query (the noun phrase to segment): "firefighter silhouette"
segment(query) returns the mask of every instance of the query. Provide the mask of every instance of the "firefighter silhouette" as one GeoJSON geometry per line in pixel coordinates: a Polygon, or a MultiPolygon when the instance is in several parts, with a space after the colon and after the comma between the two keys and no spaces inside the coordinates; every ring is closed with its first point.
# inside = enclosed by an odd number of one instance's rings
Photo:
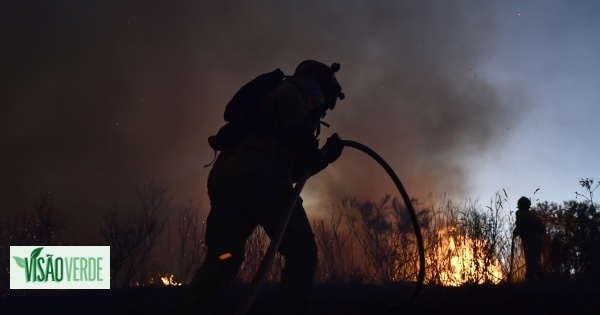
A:
{"type": "MultiPolygon", "coordinates": [[[[327,65],[309,59],[299,64],[293,76],[286,79],[261,102],[261,111],[272,119],[263,120],[257,128],[247,128],[240,140],[225,146],[212,167],[208,180],[208,191],[211,209],[207,221],[206,243],[207,255],[203,264],[196,273],[190,286],[183,299],[182,314],[194,314],[204,308],[215,296],[218,291],[234,279],[243,261],[246,241],[257,225],[262,226],[268,235],[272,238],[285,201],[290,194],[299,173],[310,164],[315,174],[337,159],[342,154],[343,142],[335,133],[320,150],[317,138],[320,120],[328,109],[333,109],[338,98],[342,99],[341,87],[334,74],[339,70],[339,64],[327,65]],[[264,121],[273,122],[265,129],[264,121]]],[[[317,247],[310,224],[300,198],[294,209],[279,249],[285,260],[281,281],[273,314],[307,314],[310,294],[317,263],[317,247]]]]}
{"type": "Polygon", "coordinates": [[[530,199],[522,196],[518,201],[517,205],[518,209],[516,213],[516,226],[513,232],[513,238],[519,236],[521,240],[526,262],[526,282],[530,283],[541,280],[543,275],[543,271],[541,265],[541,256],[544,236],[546,231],[545,226],[540,217],[530,211],[531,203],[530,199]]]}

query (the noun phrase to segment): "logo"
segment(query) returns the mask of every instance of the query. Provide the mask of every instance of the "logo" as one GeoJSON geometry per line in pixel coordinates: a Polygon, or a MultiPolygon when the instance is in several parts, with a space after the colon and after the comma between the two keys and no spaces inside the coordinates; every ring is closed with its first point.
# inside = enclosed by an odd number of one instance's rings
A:
{"type": "Polygon", "coordinates": [[[31,246],[10,246],[10,289],[110,289],[110,246],[47,246],[43,247],[31,246]]]}

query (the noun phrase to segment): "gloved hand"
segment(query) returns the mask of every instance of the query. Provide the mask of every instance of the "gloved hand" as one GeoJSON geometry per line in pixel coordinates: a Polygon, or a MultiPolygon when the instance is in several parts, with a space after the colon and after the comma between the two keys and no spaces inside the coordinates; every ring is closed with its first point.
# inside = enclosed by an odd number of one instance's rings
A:
{"type": "Polygon", "coordinates": [[[328,138],[326,143],[318,152],[318,156],[316,160],[313,165],[312,174],[313,175],[317,174],[324,169],[331,163],[338,159],[342,152],[344,146],[343,142],[336,133],[329,138],[328,138]]]}
{"type": "Polygon", "coordinates": [[[343,141],[339,137],[337,133],[335,133],[330,137],[328,138],[326,143],[320,151],[321,155],[321,162],[328,164],[332,163],[340,157],[342,153],[344,146],[343,141]]]}

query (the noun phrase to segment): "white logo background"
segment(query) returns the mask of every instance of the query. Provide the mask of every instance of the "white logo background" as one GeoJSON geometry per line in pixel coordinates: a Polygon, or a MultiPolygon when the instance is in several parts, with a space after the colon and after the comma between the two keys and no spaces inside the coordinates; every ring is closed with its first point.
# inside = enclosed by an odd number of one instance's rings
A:
{"type": "MultiPolygon", "coordinates": [[[[110,289],[110,246],[14,246],[10,246],[10,289],[110,289]],[[64,266],[64,272],[62,281],[56,282],[50,279],[46,282],[33,281],[27,282],[25,269],[19,266],[14,257],[27,258],[29,264],[31,252],[39,247],[43,248],[38,258],[41,257],[45,260],[44,267],[47,260],[47,255],[51,253],[53,261],[60,257],[63,258],[64,266]],[[71,280],[67,279],[67,271],[66,266],[68,261],[73,261],[72,258],[81,258],[94,258],[100,268],[96,275],[88,276],[81,268],[75,269],[71,266],[71,271],[77,273],[71,275],[71,280]],[[96,280],[92,281],[85,281],[86,279],[99,277],[101,281],[96,280]]],[[[87,268],[87,272],[91,272],[91,268],[87,268]]]]}

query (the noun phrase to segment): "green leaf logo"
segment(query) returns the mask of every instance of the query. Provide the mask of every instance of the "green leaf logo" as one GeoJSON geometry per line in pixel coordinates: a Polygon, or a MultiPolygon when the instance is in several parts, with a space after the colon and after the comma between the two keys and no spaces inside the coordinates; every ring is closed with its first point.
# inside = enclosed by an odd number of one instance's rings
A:
{"type": "Polygon", "coordinates": [[[35,261],[35,260],[40,254],[43,248],[44,247],[41,247],[36,249],[31,252],[31,260],[34,261],[35,261]]]}
{"type": "Polygon", "coordinates": [[[26,268],[26,264],[24,259],[16,256],[13,256],[13,257],[15,260],[18,266],[22,268],[26,268]]]}

